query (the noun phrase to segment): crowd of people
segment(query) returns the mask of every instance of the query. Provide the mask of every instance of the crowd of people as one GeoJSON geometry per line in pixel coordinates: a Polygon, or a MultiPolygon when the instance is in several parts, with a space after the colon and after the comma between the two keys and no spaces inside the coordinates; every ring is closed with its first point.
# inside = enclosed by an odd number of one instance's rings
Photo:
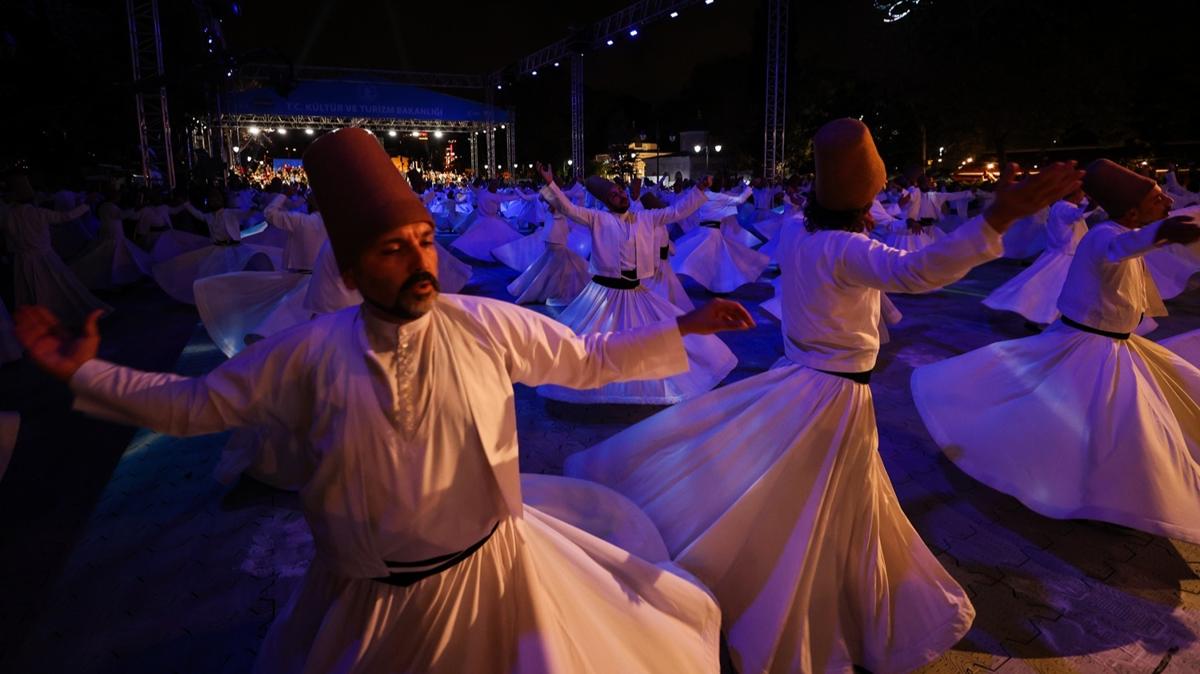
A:
{"type": "Polygon", "coordinates": [[[238,179],[189,201],[148,193],[38,193],[22,175],[8,178],[0,225],[14,269],[15,323],[0,304],[0,361],[24,356],[71,385],[77,409],[102,418],[184,436],[235,428],[218,466],[219,478],[248,474],[278,488],[298,490],[317,548],[307,576],[273,625],[258,656],[260,671],[718,672],[721,633],[741,672],[911,671],[951,648],[971,627],[976,607],[912,528],[880,459],[870,380],[880,350],[902,317],[886,293],[928,294],[1003,256],[1032,262],[982,303],[1025,316],[1032,333],[915,369],[912,396],[933,439],[964,472],[1049,517],[1094,519],[1200,544],[1200,332],[1159,343],[1145,338],[1167,312],[1163,300],[1194,290],[1200,263],[1200,198],[1170,166],[1163,183],[1107,160],[1055,163],[1024,174],[1013,164],[986,188],[940,188],[926,175],[889,180],[868,128],[855,119],[824,124],[813,138],[815,173],[786,180],[565,178],[538,164],[539,183],[428,184],[419,173],[400,174],[373,135],[347,128],[315,140],[304,156],[305,182],[276,179],[257,189],[238,179]],[[202,378],[142,372],[96,358],[106,292],[147,278],[196,311],[227,361],[202,378]],[[567,460],[564,477],[519,475],[512,383],[534,385],[543,398],[574,404],[654,404],[665,409],[567,460]],[[754,325],[746,308],[724,296],[770,279],[776,296],[762,307],[779,319],[784,356],[768,371],[722,387],[738,359],[717,334],[754,325]],[[471,295],[473,266],[502,264],[516,273],[505,301],[471,295]],[[711,297],[698,308],[680,277],[711,297]],[[544,303],[555,318],[519,306],[544,303]]]}

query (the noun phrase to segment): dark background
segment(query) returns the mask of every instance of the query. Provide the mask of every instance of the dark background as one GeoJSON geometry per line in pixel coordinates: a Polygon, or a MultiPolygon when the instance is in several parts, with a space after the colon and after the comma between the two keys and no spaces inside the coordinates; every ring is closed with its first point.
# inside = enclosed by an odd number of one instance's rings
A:
{"type": "MultiPolygon", "coordinates": [[[[1008,154],[1034,161],[1066,146],[1069,153],[1189,160],[1200,154],[1197,112],[1197,3],[1187,2],[1125,3],[1016,0],[923,0],[902,20],[889,24],[870,0],[791,3],[787,154],[790,167],[805,169],[810,136],[818,124],[838,115],[862,116],[873,128],[890,167],[899,170],[920,160],[923,128],[931,159],[944,146],[947,166],[966,156],[1008,154]]],[[[286,64],[470,73],[492,72],[628,4],[623,0],[573,4],[543,0],[515,3],[308,2],[263,0],[207,3],[223,21],[227,48],[209,55],[193,1],[160,1],[173,130],[181,135],[189,118],[203,116],[230,63],[255,60],[286,64]]],[[[134,168],[137,155],[125,4],[113,2],[7,0],[0,5],[0,170],[25,166],[44,173],[71,174],[98,163],[134,168]]],[[[757,167],[761,153],[765,2],[718,0],[644,28],[640,36],[587,55],[587,155],[642,136],[671,147],[670,137],[684,129],[708,129],[736,166],[757,167]]],[[[496,101],[517,109],[519,161],[562,160],[569,152],[567,65],[510,83],[496,101]]],[[[447,91],[468,98],[477,92],[447,91]]]]}

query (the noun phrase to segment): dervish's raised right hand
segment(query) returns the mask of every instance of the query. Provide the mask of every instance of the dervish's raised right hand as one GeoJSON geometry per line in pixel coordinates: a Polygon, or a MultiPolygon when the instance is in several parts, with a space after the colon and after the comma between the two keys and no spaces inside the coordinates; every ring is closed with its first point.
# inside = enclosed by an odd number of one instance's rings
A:
{"type": "Polygon", "coordinates": [[[1200,239],[1200,224],[1194,216],[1181,216],[1171,217],[1162,221],[1156,233],[1156,239],[1160,242],[1184,244],[1190,244],[1200,239]]]}
{"type": "Polygon", "coordinates": [[[712,187],[713,181],[713,177],[711,174],[705,176],[702,180],[697,183],[697,187],[702,191],[708,191],[712,187]]]}
{"type": "Polygon", "coordinates": [[[80,336],[72,336],[62,325],[58,318],[46,307],[35,305],[26,305],[17,309],[14,316],[16,337],[25,348],[29,357],[35,364],[64,382],[69,380],[84,363],[96,357],[100,341],[98,321],[104,311],[95,309],[88,317],[80,336]]]}
{"type": "Polygon", "coordinates": [[[1017,220],[1030,216],[1047,207],[1078,189],[1082,184],[1084,171],[1076,169],[1074,161],[1053,163],[1036,174],[1018,182],[1014,178],[1020,168],[1014,163],[1008,164],[1002,172],[995,194],[996,198],[984,212],[985,221],[996,231],[1003,233],[1017,220]]]}
{"type": "Polygon", "coordinates": [[[536,168],[538,173],[546,183],[548,185],[554,183],[554,175],[552,170],[546,165],[540,162],[536,162],[536,168]]]}

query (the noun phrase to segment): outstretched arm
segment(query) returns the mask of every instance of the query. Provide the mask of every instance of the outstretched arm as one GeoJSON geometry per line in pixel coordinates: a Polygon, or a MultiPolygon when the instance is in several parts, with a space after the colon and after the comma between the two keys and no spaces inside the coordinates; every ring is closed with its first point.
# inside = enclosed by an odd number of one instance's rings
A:
{"type": "Polygon", "coordinates": [[[611,382],[657,378],[680,373],[687,369],[687,358],[681,337],[690,334],[709,334],[720,331],[747,329],[755,324],[742,305],[726,300],[718,299],[677,318],[626,331],[578,336],[561,323],[512,304],[496,302],[480,302],[470,307],[490,329],[504,350],[508,369],[513,380],[530,385],[554,384],[575,388],[594,388],[611,382]]]}
{"type": "Polygon", "coordinates": [[[594,227],[599,215],[598,211],[577,206],[564,194],[555,182],[553,174],[547,167],[539,163],[538,170],[547,184],[540,192],[540,195],[567,217],[590,228],[594,227]]]}
{"type": "Polygon", "coordinates": [[[34,363],[69,384],[76,396],[75,408],[96,416],[121,423],[149,427],[164,433],[181,436],[205,434],[239,426],[260,424],[271,420],[303,418],[299,406],[303,386],[283,385],[289,364],[298,362],[297,349],[250,348],[238,358],[228,361],[204,377],[190,378],[173,374],[145,372],[96,359],[100,338],[97,324],[100,312],[93,312],[79,338],[68,337],[50,310],[37,306],[24,306],[16,314],[16,333],[34,363]]]}
{"type": "Polygon", "coordinates": [[[708,200],[706,190],[712,185],[712,176],[706,176],[696,187],[683,195],[667,208],[648,211],[653,216],[653,223],[657,226],[665,226],[685,219],[700,209],[708,200]]]}
{"type": "Polygon", "coordinates": [[[1073,163],[1053,165],[1035,177],[1014,184],[1010,176],[997,191],[997,199],[984,214],[961,226],[948,236],[916,252],[906,253],[863,237],[856,237],[848,242],[838,268],[838,274],[845,282],[887,291],[908,292],[923,292],[936,289],[961,278],[974,266],[999,256],[1002,251],[1000,236],[1018,219],[1029,216],[1075,190],[1082,180],[1082,172],[1075,170],[1073,163]]]}

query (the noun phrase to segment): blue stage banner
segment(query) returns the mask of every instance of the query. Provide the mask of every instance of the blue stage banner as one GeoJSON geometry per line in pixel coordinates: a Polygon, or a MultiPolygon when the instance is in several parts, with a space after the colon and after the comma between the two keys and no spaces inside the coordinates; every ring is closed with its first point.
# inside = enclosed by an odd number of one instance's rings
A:
{"type": "Polygon", "coordinates": [[[302,159],[290,159],[286,158],[284,159],[273,159],[273,170],[278,171],[285,166],[289,166],[295,168],[302,168],[302,159]]]}
{"type": "MultiPolygon", "coordinates": [[[[328,81],[301,81],[285,99],[270,87],[231,93],[224,100],[224,113],[234,115],[300,115],[414,120],[484,122],[486,117],[484,104],[412,86],[383,83],[328,81]]],[[[507,122],[507,113],[498,107],[495,111],[495,122],[507,122]]]]}

